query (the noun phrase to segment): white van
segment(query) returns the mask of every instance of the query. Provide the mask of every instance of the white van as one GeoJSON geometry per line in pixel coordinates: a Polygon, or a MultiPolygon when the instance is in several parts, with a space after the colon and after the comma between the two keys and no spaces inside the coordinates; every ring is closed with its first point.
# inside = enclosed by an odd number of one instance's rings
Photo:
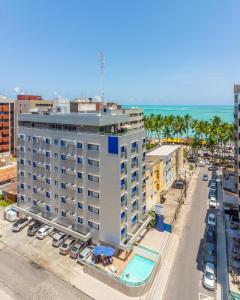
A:
{"type": "Polygon", "coordinates": [[[77,262],[81,264],[82,265],[84,265],[86,258],[93,250],[93,247],[91,246],[86,246],[79,254],[77,262]]]}
{"type": "Polygon", "coordinates": [[[65,241],[68,237],[68,235],[62,232],[58,232],[54,234],[52,240],[52,246],[57,247],[59,247],[62,243],[66,242],[65,241]]]}

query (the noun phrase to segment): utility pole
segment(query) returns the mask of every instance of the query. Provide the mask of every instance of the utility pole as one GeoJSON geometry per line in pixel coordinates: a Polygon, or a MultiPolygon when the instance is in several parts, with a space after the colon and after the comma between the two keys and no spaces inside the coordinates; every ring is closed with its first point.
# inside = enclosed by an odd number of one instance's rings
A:
{"type": "Polygon", "coordinates": [[[100,55],[100,69],[101,85],[101,101],[104,102],[104,69],[105,57],[103,52],[101,52],[100,55]]]}

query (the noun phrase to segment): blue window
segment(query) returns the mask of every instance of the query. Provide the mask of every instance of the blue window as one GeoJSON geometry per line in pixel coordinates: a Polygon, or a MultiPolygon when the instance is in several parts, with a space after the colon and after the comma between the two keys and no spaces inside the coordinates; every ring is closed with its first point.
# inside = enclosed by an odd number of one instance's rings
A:
{"type": "Polygon", "coordinates": [[[33,162],[32,165],[35,169],[36,166],[36,162],[33,162]]]}
{"type": "Polygon", "coordinates": [[[93,206],[89,205],[88,206],[88,211],[93,212],[91,213],[99,214],[99,209],[93,206]]]}
{"type": "Polygon", "coordinates": [[[124,226],[121,230],[121,236],[125,235],[125,229],[124,226]]]}
{"type": "Polygon", "coordinates": [[[77,145],[77,147],[78,149],[82,149],[82,143],[78,142],[77,145]]]}
{"type": "Polygon", "coordinates": [[[66,169],[62,168],[61,171],[62,174],[66,174],[66,169]]]}
{"type": "Polygon", "coordinates": [[[88,196],[91,197],[95,198],[99,198],[99,193],[94,191],[88,190],[88,196]]]}
{"type": "Polygon", "coordinates": [[[99,230],[99,224],[96,223],[91,221],[88,221],[88,226],[97,230],[99,230]]]}
{"type": "Polygon", "coordinates": [[[83,177],[81,172],[78,172],[77,175],[78,178],[82,179],[82,177],[83,177]]]}
{"type": "Polygon", "coordinates": [[[99,182],[99,177],[97,176],[92,175],[88,175],[88,180],[94,182],[99,182]]]}
{"type": "Polygon", "coordinates": [[[61,147],[66,147],[66,142],[63,140],[61,140],[61,147]]]}
{"type": "Polygon", "coordinates": [[[51,184],[51,182],[50,178],[46,178],[46,184],[51,184]]]}
{"type": "Polygon", "coordinates": [[[20,198],[22,202],[23,200],[24,202],[25,198],[22,194],[20,198]]]}
{"type": "Polygon", "coordinates": [[[64,196],[61,197],[61,202],[64,203],[66,203],[66,200],[64,196]]]}
{"type": "Polygon", "coordinates": [[[83,188],[79,187],[78,186],[78,190],[77,188],[78,193],[82,194],[83,192],[83,188]]]}
{"type": "Polygon", "coordinates": [[[25,175],[24,171],[21,171],[20,174],[21,177],[24,177],[24,173],[25,175]]]}
{"type": "Polygon", "coordinates": [[[138,216],[134,215],[131,220],[132,225],[135,225],[137,222],[137,217],[138,216]]]}
{"type": "Polygon", "coordinates": [[[121,215],[121,219],[122,221],[125,217],[125,211],[122,211],[120,217],[121,215]]]}
{"type": "Polygon", "coordinates": [[[79,224],[83,224],[83,218],[82,217],[78,217],[78,222],[79,224]]]}
{"type": "Polygon", "coordinates": [[[21,165],[24,165],[24,159],[21,159],[20,162],[21,165]]]}
{"type": "Polygon", "coordinates": [[[22,133],[20,136],[20,140],[24,140],[24,135],[22,133]]]}
{"type": "Polygon", "coordinates": [[[37,188],[34,187],[33,189],[33,193],[37,193],[37,188]]]}
{"type": "Polygon", "coordinates": [[[78,208],[83,209],[83,203],[79,202],[78,203],[78,208]]]}
{"type": "Polygon", "coordinates": [[[33,136],[33,138],[32,138],[34,143],[37,142],[37,138],[33,136]]]}
{"type": "Polygon", "coordinates": [[[50,139],[48,138],[46,138],[46,144],[50,144],[50,139]]]}
{"type": "Polygon", "coordinates": [[[50,212],[50,206],[48,205],[46,205],[46,211],[50,212]]]}
{"type": "Polygon", "coordinates": [[[125,202],[125,198],[126,199],[125,195],[122,195],[120,199],[121,201],[122,206],[125,202]]]}
{"type": "Polygon", "coordinates": [[[50,151],[46,151],[46,157],[50,157],[49,158],[51,157],[51,152],[50,151]]]}
{"type": "Polygon", "coordinates": [[[146,205],[144,205],[143,208],[143,213],[147,212],[146,211],[146,205]]]}
{"type": "Polygon", "coordinates": [[[147,199],[146,198],[146,192],[143,192],[142,197],[143,195],[143,200],[147,199]]]}
{"type": "Polygon", "coordinates": [[[35,174],[32,176],[33,180],[37,180],[37,178],[35,174]]]}
{"type": "Polygon", "coordinates": [[[46,163],[46,170],[50,171],[51,170],[50,165],[47,165],[46,163]]]}
{"type": "Polygon", "coordinates": [[[66,160],[66,155],[65,154],[61,154],[61,160],[66,160]]]}
{"type": "Polygon", "coordinates": [[[63,217],[66,217],[66,212],[64,211],[62,211],[61,214],[63,217]]]}
{"type": "Polygon", "coordinates": [[[37,205],[37,200],[33,200],[33,205],[37,206],[35,205],[37,205]]]}
{"type": "Polygon", "coordinates": [[[34,155],[35,154],[36,154],[37,151],[34,147],[32,151],[34,155]]]}
{"type": "Polygon", "coordinates": [[[61,183],[61,187],[62,189],[66,189],[66,184],[65,183],[61,183]]]}
{"type": "Polygon", "coordinates": [[[121,148],[121,153],[124,153],[125,151],[125,146],[121,146],[120,150],[121,148]]]}
{"type": "Polygon", "coordinates": [[[99,145],[93,144],[88,144],[87,147],[88,150],[93,151],[99,151],[99,145]]]}
{"type": "Polygon", "coordinates": [[[54,142],[55,145],[58,145],[58,139],[55,139],[54,142]]]}
{"type": "Polygon", "coordinates": [[[24,184],[22,182],[20,185],[21,190],[22,189],[24,189],[24,184]]]}
{"type": "Polygon", "coordinates": [[[135,180],[137,177],[137,172],[135,170],[132,174],[132,180],[135,180]]]}
{"type": "Polygon", "coordinates": [[[81,157],[77,157],[77,162],[78,164],[82,164],[83,162],[83,158],[81,157]]]}
{"type": "Polygon", "coordinates": [[[49,198],[50,198],[50,192],[46,192],[46,197],[49,198]]]}
{"type": "Polygon", "coordinates": [[[125,179],[121,179],[120,183],[120,187],[121,189],[125,188],[125,179]]]}
{"type": "Polygon", "coordinates": [[[97,160],[88,159],[88,165],[92,166],[99,167],[99,161],[97,160]]]}

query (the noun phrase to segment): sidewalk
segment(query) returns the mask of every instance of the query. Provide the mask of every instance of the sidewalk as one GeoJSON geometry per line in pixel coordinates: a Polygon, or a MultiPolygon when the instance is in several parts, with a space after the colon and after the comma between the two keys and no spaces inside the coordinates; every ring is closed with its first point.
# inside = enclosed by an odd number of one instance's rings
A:
{"type": "Polygon", "coordinates": [[[217,300],[225,300],[229,299],[229,293],[228,272],[227,256],[226,251],[226,239],[225,224],[223,208],[223,191],[222,187],[219,181],[218,186],[218,195],[219,207],[217,215],[217,291],[216,296],[217,294],[217,300]]]}
{"type": "Polygon", "coordinates": [[[199,173],[199,168],[196,173],[192,176],[187,195],[187,197],[179,215],[179,217],[176,222],[173,232],[167,236],[163,247],[161,251],[162,263],[158,273],[157,273],[151,288],[147,293],[139,298],[146,300],[160,300],[164,298],[164,296],[168,281],[173,265],[175,261],[177,251],[180,239],[184,228],[186,217],[189,211],[191,204],[192,200],[192,196],[195,188],[196,183],[199,173]]]}

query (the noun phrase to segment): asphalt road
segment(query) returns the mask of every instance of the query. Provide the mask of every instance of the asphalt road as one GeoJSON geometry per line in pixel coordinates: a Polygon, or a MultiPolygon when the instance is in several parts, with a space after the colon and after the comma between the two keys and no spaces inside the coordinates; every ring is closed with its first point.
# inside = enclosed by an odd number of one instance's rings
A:
{"type": "Polygon", "coordinates": [[[32,262],[20,255],[10,248],[6,246],[0,250],[0,299],[3,300],[42,300],[64,300],[68,299],[75,300],[85,300],[91,299],[83,293],[75,289],[63,281],[59,279],[44,269],[32,263],[32,262]]]}
{"type": "MultiPolygon", "coordinates": [[[[215,299],[214,293],[208,291],[202,287],[202,273],[204,266],[203,257],[204,253],[203,249],[204,245],[204,233],[206,226],[206,218],[208,211],[208,182],[202,181],[202,175],[207,172],[206,168],[202,168],[200,171],[199,177],[197,181],[196,188],[193,194],[193,199],[192,204],[186,219],[185,225],[176,256],[176,259],[169,278],[164,300],[206,300],[215,299]]],[[[187,202],[185,205],[189,205],[187,202]]]]}

